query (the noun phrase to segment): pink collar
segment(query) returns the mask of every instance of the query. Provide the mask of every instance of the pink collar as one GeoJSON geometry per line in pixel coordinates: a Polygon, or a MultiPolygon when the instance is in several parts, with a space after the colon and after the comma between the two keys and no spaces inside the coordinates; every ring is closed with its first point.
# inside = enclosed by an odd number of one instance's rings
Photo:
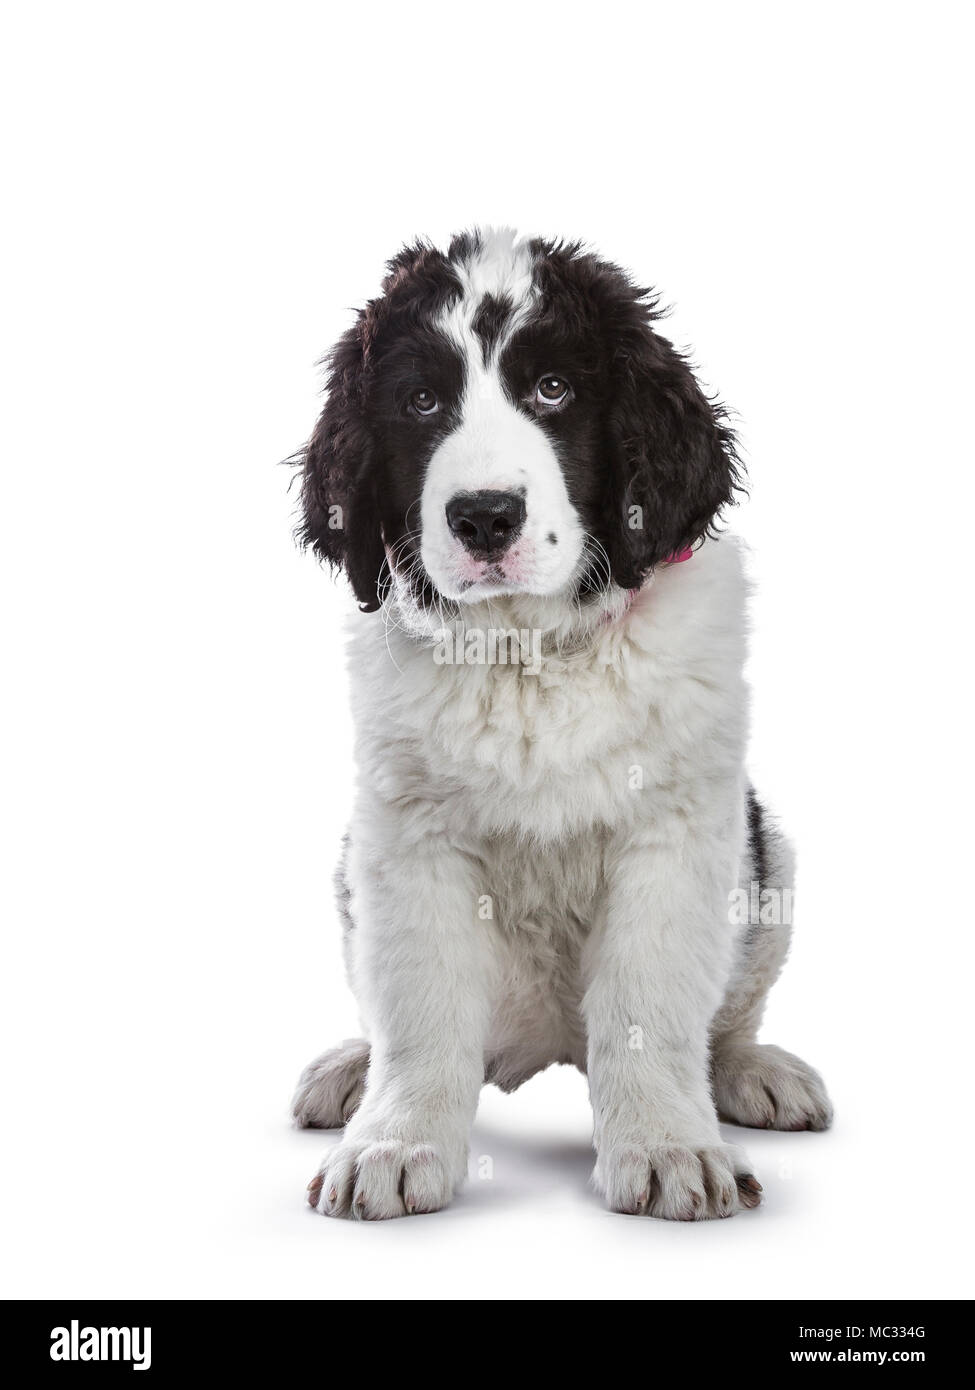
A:
{"type": "MultiPolygon", "coordinates": [[[[692,548],[685,548],[666,557],[661,563],[668,564],[675,564],[684,562],[692,558],[694,553],[692,548]]],[[[626,591],[626,604],[620,617],[626,616],[641,588],[633,588],[626,591]]],[[[606,621],[613,621],[607,614],[606,621]]]]}

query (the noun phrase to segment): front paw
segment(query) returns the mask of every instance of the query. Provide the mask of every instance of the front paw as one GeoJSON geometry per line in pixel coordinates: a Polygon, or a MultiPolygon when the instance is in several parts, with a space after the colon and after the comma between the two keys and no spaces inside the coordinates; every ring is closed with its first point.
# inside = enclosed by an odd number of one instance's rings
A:
{"type": "Polygon", "coordinates": [[[326,1155],[318,1172],[308,1186],[308,1202],[326,1215],[368,1220],[378,1220],[437,1211],[449,1203],[463,1167],[463,1158],[450,1157],[447,1146],[434,1141],[365,1137],[346,1138],[326,1155]]]}
{"type": "Polygon", "coordinates": [[[599,1156],[593,1178],[611,1210],[626,1214],[646,1214],[666,1219],[689,1221],[728,1217],[743,1209],[758,1206],[761,1185],[750,1171],[747,1160],[740,1149],[722,1144],[691,1148],[669,1144],[629,1146],[599,1156]]]}

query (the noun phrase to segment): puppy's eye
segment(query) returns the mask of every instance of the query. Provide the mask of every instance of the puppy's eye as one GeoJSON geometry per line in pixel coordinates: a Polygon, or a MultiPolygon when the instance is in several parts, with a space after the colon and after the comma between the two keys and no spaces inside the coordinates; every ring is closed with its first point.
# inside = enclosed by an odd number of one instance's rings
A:
{"type": "Polygon", "coordinates": [[[439,402],[435,393],[427,388],[423,388],[414,392],[411,398],[411,404],[416,413],[423,416],[431,415],[439,411],[439,402]]]}
{"type": "Polygon", "coordinates": [[[561,404],[567,397],[569,392],[569,385],[565,380],[553,375],[546,375],[539,380],[536,387],[536,399],[538,403],[548,406],[561,404]]]}

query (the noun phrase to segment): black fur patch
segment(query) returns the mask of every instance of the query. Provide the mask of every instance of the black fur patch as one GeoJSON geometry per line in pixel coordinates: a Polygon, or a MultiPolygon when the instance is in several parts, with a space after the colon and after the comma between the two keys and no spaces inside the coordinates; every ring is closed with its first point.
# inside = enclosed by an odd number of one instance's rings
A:
{"type": "Polygon", "coordinates": [[[368,303],[328,357],[327,403],[310,442],[297,458],[302,470],[302,517],[297,537],[333,566],[345,568],[363,611],[379,609],[386,545],[405,569],[414,561],[419,544],[409,531],[410,514],[419,498],[424,468],[437,444],[457,419],[453,410],[463,394],[464,366],[461,356],[433,326],[435,320],[461,293],[460,281],[448,257],[422,242],[404,249],[390,261],[381,297],[368,303]],[[433,389],[445,407],[429,421],[410,414],[409,400],[418,389],[433,389]]]}
{"type": "Polygon", "coordinates": [[[571,244],[534,242],[539,310],[505,354],[510,371],[524,381],[535,371],[564,375],[574,388],[571,407],[545,417],[543,425],[555,440],[570,496],[588,531],[606,547],[615,581],[623,588],[637,587],[650,569],[677,551],[694,545],[711,531],[722,508],[732,501],[739,484],[740,465],[724,408],[704,396],[687,361],[654,327],[661,316],[656,295],[633,284],[624,272],[571,244]]]}
{"type": "Polygon", "coordinates": [[[484,363],[487,364],[497,343],[507,328],[513,312],[513,306],[510,298],[503,296],[497,297],[487,293],[482,298],[472,321],[472,329],[481,342],[484,363]]]}
{"type": "Polygon", "coordinates": [[[758,799],[753,787],[749,785],[746,796],[748,843],[754,878],[758,883],[760,893],[766,884],[769,870],[764,808],[758,799]]]}

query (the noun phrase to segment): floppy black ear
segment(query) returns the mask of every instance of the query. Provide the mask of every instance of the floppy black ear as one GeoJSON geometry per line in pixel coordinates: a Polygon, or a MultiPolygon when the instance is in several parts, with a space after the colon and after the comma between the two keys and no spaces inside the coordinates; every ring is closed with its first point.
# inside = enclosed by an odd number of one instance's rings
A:
{"type": "Polygon", "coordinates": [[[302,544],[310,547],[333,567],[344,568],[363,611],[370,612],[380,608],[378,585],[385,556],[375,494],[373,441],[365,419],[363,398],[367,323],[364,315],[340,340],[328,358],[327,401],[310,441],[297,459],[301,468],[301,516],[296,535],[302,544]]]}
{"type": "Polygon", "coordinates": [[[608,422],[614,517],[609,523],[607,544],[614,580],[624,588],[638,587],[649,569],[708,535],[722,508],[731,502],[740,484],[740,469],[733,432],[725,422],[725,409],[705,396],[686,361],[672,345],[653,331],[654,307],[638,292],[631,292],[624,304],[617,304],[611,331],[613,346],[613,399],[608,422]]]}

